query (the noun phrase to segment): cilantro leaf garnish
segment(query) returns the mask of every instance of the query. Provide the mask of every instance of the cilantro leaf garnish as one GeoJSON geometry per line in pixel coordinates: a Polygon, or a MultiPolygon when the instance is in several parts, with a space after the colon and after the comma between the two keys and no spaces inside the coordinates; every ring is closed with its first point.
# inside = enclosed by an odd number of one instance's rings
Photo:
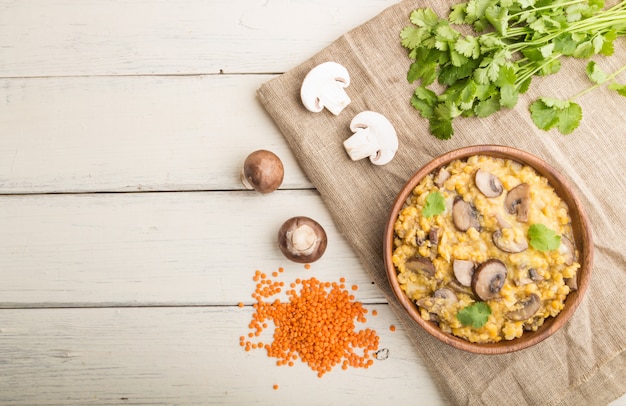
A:
{"type": "Polygon", "coordinates": [[[427,218],[440,214],[445,211],[445,201],[443,195],[437,191],[433,191],[428,194],[426,198],[425,205],[422,211],[422,215],[427,218]]]}
{"type": "Polygon", "coordinates": [[[487,303],[483,302],[476,302],[472,304],[461,309],[457,314],[457,319],[465,326],[471,326],[475,328],[480,328],[485,325],[491,312],[491,308],[487,303]]]}
{"type": "Polygon", "coordinates": [[[528,232],[529,242],[532,247],[538,250],[543,251],[550,251],[559,248],[561,241],[561,236],[554,231],[548,228],[542,224],[534,224],[530,226],[528,232]]]}

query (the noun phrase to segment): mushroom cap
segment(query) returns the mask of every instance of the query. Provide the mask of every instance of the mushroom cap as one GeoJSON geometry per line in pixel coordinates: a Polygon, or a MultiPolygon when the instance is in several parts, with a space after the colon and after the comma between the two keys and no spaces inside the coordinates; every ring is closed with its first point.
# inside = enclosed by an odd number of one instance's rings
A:
{"type": "Polygon", "coordinates": [[[258,150],[251,153],[245,160],[240,176],[242,184],[249,189],[253,189],[261,193],[266,194],[278,189],[282,183],[284,176],[284,168],[282,162],[279,157],[270,151],[264,150],[258,150]]]}
{"type": "Polygon", "coordinates": [[[491,259],[478,266],[474,272],[472,279],[472,288],[474,292],[480,299],[485,301],[497,297],[505,282],[508,272],[505,264],[501,261],[497,259],[491,259]]]}
{"type": "Polygon", "coordinates": [[[338,115],[351,101],[344,89],[350,85],[350,77],[346,68],[338,63],[329,61],[320,64],[316,66],[308,72],[303,81],[300,91],[301,100],[306,109],[312,112],[321,112],[325,106],[333,115],[338,115]]]}
{"type": "Polygon", "coordinates": [[[363,111],[355,116],[350,123],[350,129],[354,134],[344,142],[344,147],[350,158],[354,161],[369,157],[370,161],[376,165],[384,165],[390,162],[396,154],[399,145],[396,130],[388,119],[383,115],[379,113],[371,111],[363,111]]]}
{"type": "Polygon", "coordinates": [[[325,231],[319,223],[309,217],[301,216],[297,216],[286,220],[280,228],[278,232],[278,244],[281,251],[289,260],[299,263],[310,263],[318,260],[325,252],[327,245],[327,236],[325,231]]]}
{"type": "Polygon", "coordinates": [[[435,298],[441,298],[451,302],[457,302],[458,298],[456,294],[452,289],[443,287],[445,288],[440,288],[436,290],[433,294],[434,299],[435,298]]]}
{"type": "Polygon", "coordinates": [[[508,312],[506,316],[509,320],[516,321],[521,321],[526,320],[530,318],[536,314],[540,307],[541,303],[541,299],[536,293],[532,293],[529,297],[522,301],[517,304],[522,306],[518,309],[513,311],[508,312]]]}
{"type": "Polygon", "coordinates": [[[453,271],[456,279],[462,286],[470,287],[472,282],[472,277],[475,270],[475,265],[473,261],[467,260],[454,259],[453,264],[453,271]]]}
{"type": "Polygon", "coordinates": [[[436,270],[434,265],[430,259],[425,257],[415,256],[408,259],[405,263],[405,269],[416,273],[421,272],[430,277],[434,276],[436,270]]]}
{"type": "Polygon", "coordinates": [[[454,201],[452,211],[453,222],[456,228],[460,231],[466,231],[470,228],[480,229],[480,223],[479,223],[476,211],[470,204],[464,201],[461,197],[457,196],[454,201]]]}
{"type": "Polygon", "coordinates": [[[495,246],[502,251],[510,253],[517,253],[525,251],[528,247],[528,242],[525,238],[519,241],[508,241],[504,239],[503,234],[501,230],[496,230],[492,235],[492,240],[495,246]]]}
{"type": "Polygon", "coordinates": [[[521,183],[508,192],[505,201],[505,208],[509,214],[517,214],[518,221],[523,222],[528,222],[528,217],[530,201],[529,184],[525,183],[521,183]]]}
{"type": "Polygon", "coordinates": [[[501,182],[498,177],[489,172],[482,169],[478,169],[475,174],[474,178],[476,187],[478,188],[481,193],[487,197],[494,198],[499,196],[503,193],[504,188],[501,182]]]}

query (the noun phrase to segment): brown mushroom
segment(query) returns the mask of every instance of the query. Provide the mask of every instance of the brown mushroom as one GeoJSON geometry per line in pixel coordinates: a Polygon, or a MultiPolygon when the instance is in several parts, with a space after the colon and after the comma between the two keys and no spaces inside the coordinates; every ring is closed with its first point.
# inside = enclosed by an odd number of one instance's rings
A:
{"type": "Polygon", "coordinates": [[[472,279],[472,288],[474,292],[480,299],[485,301],[497,297],[505,283],[508,272],[506,266],[502,261],[495,259],[491,259],[478,266],[474,272],[472,279]]]}
{"type": "Polygon", "coordinates": [[[465,286],[456,280],[453,280],[448,283],[447,287],[448,287],[457,293],[462,293],[467,295],[473,298],[475,296],[473,290],[472,292],[471,286],[465,286]]]}
{"type": "Polygon", "coordinates": [[[441,298],[454,303],[458,301],[457,295],[456,295],[452,289],[446,288],[441,288],[437,290],[436,290],[433,295],[436,298],[441,298]]]}
{"type": "Polygon", "coordinates": [[[517,253],[525,251],[528,247],[528,243],[526,239],[519,241],[508,241],[504,239],[501,230],[496,230],[492,235],[492,240],[495,246],[502,251],[509,253],[517,253]]]}
{"type": "MultiPolygon", "coordinates": [[[[576,252],[574,244],[571,239],[561,235],[561,244],[559,248],[559,252],[566,254],[565,265],[569,266],[573,264],[576,258],[576,252]]],[[[578,290],[578,282],[576,276],[569,278],[565,278],[565,283],[570,289],[572,291],[578,290]]]]}
{"type": "Polygon", "coordinates": [[[487,197],[493,198],[497,197],[501,195],[504,189],[502,184],[498,177],[497,177],[491,173],[481,169],[478,169],[475,174],[474,178],[475,184],[481,193],[487,197]]]}
{"type": "Polygon", "coordinates": [[[530,201],[529,185],[526,183],[521,183],[508,192],[505,201],[505,207],[508,213],[517,215],[517,220],[521,222],[527,222],[528,220],[530,201]]]}
{"type": "Polygon", "coordinates": [[[520,269],[518,278],[515,279],[514,282],[517,286],[522,286],[530,284],[534,282],[540,282],[546,279],[534,268],[529,268],[527,269],[520,269]]]}
{"type": "Polygon", "coordinates": [[[278,233],[278,244],[281,251],[289,260],[300,263],[309,263],[318,260],[325,252],[327,245],[327,236],[322,226],[314,220],[310,218],[302,216],[293,217],[284,222],[278,233]]]}
{"type": "Polygon", "coordinates": [[[541,299],[536,293],[532,293],[529,297],[522,301],[517,304],[522,306],[518,309],[513,311],[508,312],[506,316],[509,320],[514,321],[521,321],[526,320],[530,318],[536,314],[540,307],[541,303],[541,299]]]}
{"type": "Polygon", "coordinates": [[[431,228],[428,235],[431,246],[437,246],[439,241],[440,235],[440,229],[438,228],[432,227],[434,228],[431,228]]]}
{"type": "Polygon", "coordinates": [[[457,196],[454,201],[453,206],[452,212],[453,222],[456,228],[460,231],[466,231],[470,228],[480,229],[480,223],[479,223],[476,210],[467,202],[462,199],[463,198],[457,196]]]}
{"type": "Polygon", "coordinates": [[[565,264],[569,266],[573,264],[575,260],[575,255],[576,253],[574,243],[568,238],[564,236],[561,236],[561,244],[559,248],[559,252],[566,254],[565,264]]]}
{"type": "Polygon", "coordinates": [[[454,303],[458,301],[457,295],[450,288],[440,288],[433,293],[433,296],[423,297],[415,302],[418,306],[428,311],[430,320],[438,323],[440,320],[440,316],[442,312],[446,307],[448,303],[454,303]],[[436,299],[444,299],[439,301],[436,299]]]}
{"type": "Polygon", "coordinates": [[[454,259],[453,264],[453,270],[456,280],[462,285],[467,287],[471,287],[473,272],[474,274],[475,265],[473,261],[465,260],[454,259]]]}
{"type": "Polygon", "coordinates": [[[409,271],[417,273],[420,272],[430,277],[434,276],[436,270],[434,265],[430,259],[423,257],[415,256],[408,259],[405,263],[405,269],[409,271]]]}
{"type": "Polygon", "coordinates": [[[451,175],[449,171],[445,168],[441,168],[438,172],[434,180],[435,185],[441,188],[447,179],[449,179],[451,175]]]}
{"type": "Polygon", "coordinates": [[[253,189],[261,193],[266,194],[275,191],[282,183],[284,175],[284,168],[282,162],[279,157],[270,151],[264,150],[258,150],[253,152],[245,159],[243,167],[240,174],[240,178],[243,185],[248,189],[253,189]]]}

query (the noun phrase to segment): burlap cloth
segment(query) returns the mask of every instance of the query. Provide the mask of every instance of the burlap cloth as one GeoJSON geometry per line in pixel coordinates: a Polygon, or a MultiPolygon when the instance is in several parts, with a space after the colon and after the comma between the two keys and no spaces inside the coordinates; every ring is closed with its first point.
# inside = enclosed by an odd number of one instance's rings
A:
{"type": "MultiPolygon", "coordinates": [[[[286,138],[301,166],[320,194],[338,228],[346,237],[365,268],[387,297],[392,308],[405,324],[409,335],[445,399],[454,404],[578,405],[607,404],[626,392],[626,200],[626,100],[603,88],[597,89],[579,100],[584,116],[580,127],[569,136],[538,130],[530,119],[527,105],[541,95],[566,99],[589,85],[584,72],[586,61],[567,59],[558,75],[535,79],[528,93],[522,96],[514,109],[501,111],[485,119],[456,119],[453,140],[441,141],[428,134],[428,123],[408,104],[414,87],[405,80],[409,62],[406,51],[400,46],[399,33],[414,8],[428,6],[444,17],[453,1],[427,1],[405,1],[392,6],[371,20],[345,34],[319,53],[290,71],[262,85],[258,92],[259,99],[286,138]],[[525,150],[545,159],[569,179],[589,215],[595,243],[594,271],[587,294],[572,319],[552,337],[526,350],[504,355],[477,355],[457,350],[432,338],[408,318],[393,295],[386,277],[382,255],[382,235],[387,216],[397,192],[415,171],[434,157],[453,149],[474,144],[501,144],[525,150]],[[377,111],[389,118],[398,132],[400,147],[395,159],[385,166],[374,166],[367,160],[351,162],[341,143],[352,134],[348,126],[354,115],[365,110],[377,111]],[[335,61],[345,66],[351,74],[351,85],[346,89],[353,102],[337,117],[326,111],[311,114],[300,102],[299,90],[304,76],[313,66],[326,61],[335,61]]],[[[626,63],[626,42],[618,40],[615,55],[609,58],[595,58],[605,71],[612,72],[626,63]]],[[[617,78],[626,83],[625,74],[617,78]]]]}

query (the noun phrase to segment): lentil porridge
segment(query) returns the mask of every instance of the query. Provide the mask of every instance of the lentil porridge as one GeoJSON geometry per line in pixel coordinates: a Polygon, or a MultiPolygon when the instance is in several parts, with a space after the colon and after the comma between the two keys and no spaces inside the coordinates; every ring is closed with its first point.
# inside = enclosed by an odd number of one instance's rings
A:
{"type": "Polygon", "coordinates": [[[555,317],[563,308],[567,294],[576,288],[576,275],[579,268],[568,208],[547,181],[531,167],[512,160],[480,155],[456,160],[428,175],[415,187],[399,214],[394,226],[394,248],[392,259],[401,288],[418,307],[423,319],[436,322],[443,331],[476,343],[485,343],[518,338],[526,331],[536,331],[548,317],[555,317]],[[485,303],[489,310],[482,323],[470,324],[458,315],[476,303],[485,303]],[[539,228],[551,238],[551,244],[546,245],[532,233],[539,228]]]}

